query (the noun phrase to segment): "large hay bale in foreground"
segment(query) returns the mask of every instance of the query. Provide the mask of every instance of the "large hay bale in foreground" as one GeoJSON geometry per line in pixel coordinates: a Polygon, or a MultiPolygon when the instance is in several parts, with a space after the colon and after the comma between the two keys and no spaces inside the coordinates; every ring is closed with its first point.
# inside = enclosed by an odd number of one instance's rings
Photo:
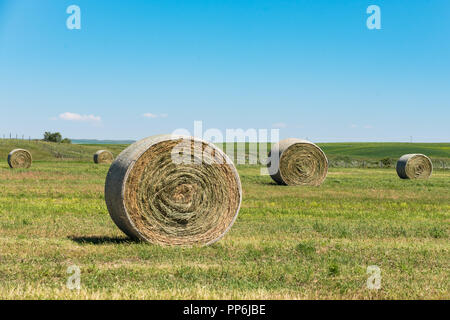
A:
{"type": "Polygon", "coordinates": [[[114,161],[114,157],[112,153],[106,150],[100,150],[96,152],[93,157],[94,163],[99,164],[105,163],[108,164],[113,162],[114,161]]]}
{"type": "Polygon", "coordinates": [[[304,185],[319,186],[325,180],[328,169],[328,161],[326,155],[318,146],[311,142],[304,140],[293,138],[289,138],[281,141],[273,145],[269,154],[269,163],[268,161],[269,173],[273,180],[279,184],[290,185],[304,185]]]}
{"type": "Polygon", "coordinates": [[[396,170],[399,177],[403,179],[427,179],[432,175],[433,166],[431,160],[426,156],[422,154],[406,154],[401,157],[397,162],[396,166],[396,170]]]}
{"type": "Polygon", "coordinates": [[[154,244],[171,245],[208,245],[220,239],[231,227],[238,215],[242,195],[240,179],[236,169],[227,156],[213,144],[189,137],[168,135],[160,135],[146,138],[131,145],[120,154],[112,164],[107,175],[105,187],[105,199],[109,213],[118,227],[131,238],[143,240],[154,244]],[[180,149],[181,144],[186,147],[180,149]],[[179,161],[183,157],[184,161],[179,161]]]}
{"type": "Polygon", "coordinates": [[[30,152],[24,149],[14,149],[8,154],[8,158],[7,159],[8,163],[11,168],[27,168],[31,167],[32,161],[32,156],[30,152]]]}

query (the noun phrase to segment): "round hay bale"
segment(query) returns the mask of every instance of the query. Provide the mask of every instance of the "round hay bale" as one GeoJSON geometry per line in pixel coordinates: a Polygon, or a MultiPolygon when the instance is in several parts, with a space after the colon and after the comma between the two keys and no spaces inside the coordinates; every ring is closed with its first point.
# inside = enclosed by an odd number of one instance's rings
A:
{"type": "Polygon", "coordinates": [[[8,154],[8,158],[7,159],[8,163],[11,168],[27,168],[31,167],[32,161],[32,156],[30,152],[24,149],[14,149],[8,154]]]}
{"type": "Polygon", "coordinates": [[[113,162],[114,161],[114,157],[112,153],[106,150],[100,150],[95,153],[93,158],[94,162],[94,163],[99,164],[105,163],[108,164],[113,162]]]}
{"type": "Polygon", "coordinates": [[[236,169],[225,153],[212,144],[191,137],[168,135],[158,135],[141,140],[133,144],[123,151],[111,165],[105,182],[105,201],[111,217],[118,227],[129,237],[160,245],[208,245],[220,239],[231,227],[238,215],[242,196],[240,179],[236,169]],[[174,158],[175,155],[183,157],[184,161],[174,158]],[[184,149],[180,149],[180,145],[185,145],[184,149]]]}
{"type": "Polygon", "coordinates": [[[398,175],[401,179],[427,179],[432,175],[433,166],[431,160],[426,156],[422,154],[406,154],[401,157],[397,162],[396,166],[396,170],[398,175]]]}
{"type": "Polygon", "coordinates": [[[311,142],[304,140],[294,138],[290,138],[281,141],[273,145],[269,154],[269,162],[268,160],[269,173],[274,181],[283,185],[302,185],[319,186],[325,180],[328,169],[328,161],[326,155],[318,146],[311,142]]]}

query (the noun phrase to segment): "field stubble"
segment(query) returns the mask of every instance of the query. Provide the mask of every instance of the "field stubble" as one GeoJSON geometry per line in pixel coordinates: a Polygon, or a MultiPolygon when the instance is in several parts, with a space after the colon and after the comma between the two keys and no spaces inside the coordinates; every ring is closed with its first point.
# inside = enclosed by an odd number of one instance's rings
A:
{"type": "Polygon", "coordinates": [[[449,263],[450,171],[437,170],[428,181],[401,181],[393,169],[359,169],[331,168],[327,179],[321,187],[285,187],[275,185],[269,176],[260,176],[257,166],[238,166],[243,185],[244,199],[238,220],[223,240],[209,247],[193,248],[162,247],[129,241],[111,221],[104,203],[103,186],[108,166],[79,162],[47,162],[37,161],[30,170],[10,170],[5,163],[0,165],[0,297],[24,299],[47,298],[84,298],[217,299],[221,298],[242,299],[344,299],[449,298],[449,263]],[[67,267],[75,264],[81,268],[81,291],[66,289],[67,267]],[[366,286],[368,265],[380,266],[382,279],[380,290],[369,290],[366,286]]]}

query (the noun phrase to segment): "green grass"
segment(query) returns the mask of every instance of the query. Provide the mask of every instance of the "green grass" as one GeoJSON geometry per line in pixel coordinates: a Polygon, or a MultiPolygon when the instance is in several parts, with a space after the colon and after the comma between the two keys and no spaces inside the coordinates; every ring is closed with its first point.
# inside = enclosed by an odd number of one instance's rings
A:
{"type": "Polygon", "coordinates": [[[326,154],[332,166],[342,167],[346,167],[350,166],[357,167],[379,166],[381,160],[387,160],[388,166],[385,161],[383,166],[394,167],[398,158],[405,154],[416,153],[421,153],[430,157],[435,168],[447,169],[450,168],[450,143],[323,143],[319,145],[326,154]]]}
{"type": "Polygon", "coordinates": [[[94,165],[89,161],[36,161],[30,170],[10,170],[4,161],[0,166],[0,298],[51,299],[66,298],[203,299],[207,298],[256,299],[417,299],[449,299],[450,245],[450,171],[437,170],[429,181],[400,181],[393,169],[331,168],[325,183],[320,187],[285,187],[275,185],[268,176],[261,176],[257,166],[239,166],[244,198],[239,216],[230,232],[220,242],[208,247],[181,248],[163,247],[129,241],[111,221],[104,203],[103,188],[108,165],[94,165]],[[74,264],[81,268],[81,291],[66,289],[67,267],[74,264]],[[381,290],[368,290],[366,268],[375,264],[381,268],[381,290]]]}
{"type": "Polygon", "coordinates": [[[33,161],[53,161],[57,160],[70,161],[93,161],[93,156],[96,151],[103,149],[110,150],[116,157],[127,145],[116,144],[106,145],[96,145],[92,144],[88,145],[66,144],[37,141],[0,139],[0,159],[6,159],[9,152],[16,148],[23,148],[28,150],[32,153],[33,161]]]}
{"type": "Polygon", "coordinates": [[[398,158],[404,154],[413,153],[422,153],[434,158],[450,159],[450,143],[324,143],[319,144],[326,154],[333,156],[348,156],[363,159],[377,159],[386,157],[393,158],[398,158]]]}

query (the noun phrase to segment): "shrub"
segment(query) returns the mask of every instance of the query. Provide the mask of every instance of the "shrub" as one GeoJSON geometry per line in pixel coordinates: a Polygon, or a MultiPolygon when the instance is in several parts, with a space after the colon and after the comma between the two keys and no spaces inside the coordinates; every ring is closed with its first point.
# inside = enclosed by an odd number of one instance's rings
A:
{"type": "Polygon", "coordinates": [[[61,142],[62,138],[61,134],[58,132],[53,133],[49,132],[45,132],[44,135],[44,141],[51,142],[61,142]]]}

